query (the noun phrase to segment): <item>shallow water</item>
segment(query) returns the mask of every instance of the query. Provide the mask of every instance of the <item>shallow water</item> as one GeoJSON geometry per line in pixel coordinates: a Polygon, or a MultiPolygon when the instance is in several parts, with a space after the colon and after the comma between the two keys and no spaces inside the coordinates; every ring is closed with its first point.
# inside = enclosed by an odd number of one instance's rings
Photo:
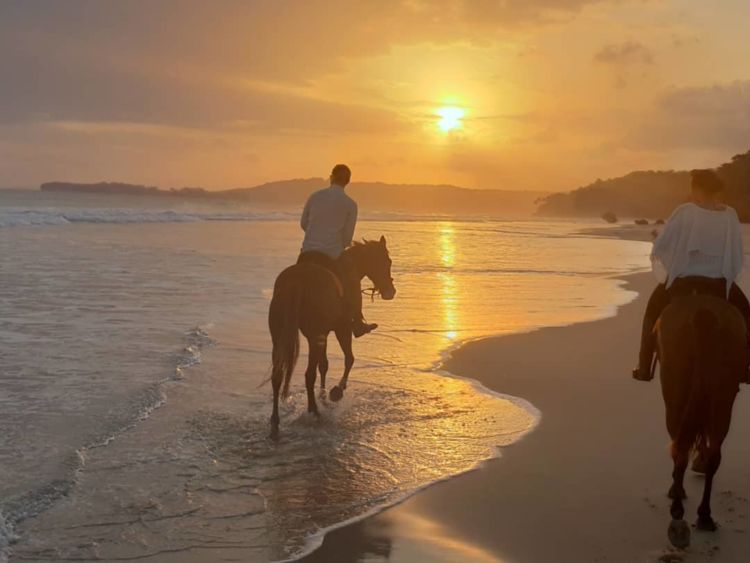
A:
{"type": "MultiPolygon", "coordinates": [[[[358,236],[388,236],[398,294],[395,301],[366,303],[366,316],[381,325],[377,332],[354,343],[357,362],[344,400],[335,406],[324,401],[320,421],[307,416],[301,364],[293,381],[293,395],[283,407],[280,442],[269,441],[270,388],[260,385],[267,375],[270,352],[265,317],[275,274],[295,259],[301,237],[296,222],[250,210],[229,210],[189,209],[190,222],[166,219],[175,209],[159,209],[160,221],[150,220],[141,200],[102,210],[100,201],[31,202],[17,196],[0,211],[0,256],[1,350],[0,361],[0,514],[0,538],[14,536],[13,560],[107,559],[149,557],[162,561],[180,560],[186,550],[205,552],[208,559],[268,560],[289,557],[304,550],[320,531],[394,502],[428,484],[472,468],[527,432],[539,420],[535,409],[521,400],[487,393],[466,380],[447,377],[438,371],[442,352],[462,341],[490,334],[515,332],[606,316],[631,298],[615,277],[646,266],[646,244],[576,235],[587,224],[525,221],[364,220],[358,236]],[[19,226],[19,215],[76,218],[76,222],[43,220],[40,226],[19,226]]],[[[332,338],[330,387],[343,367],[332,338]]]]}

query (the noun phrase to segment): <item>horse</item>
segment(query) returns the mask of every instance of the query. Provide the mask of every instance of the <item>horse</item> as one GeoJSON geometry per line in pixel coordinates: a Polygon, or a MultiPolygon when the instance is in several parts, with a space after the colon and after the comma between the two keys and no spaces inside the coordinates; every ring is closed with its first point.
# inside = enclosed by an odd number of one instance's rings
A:
{"type": "Polygon", "coordinates": [[[672,519],[668,531],[669,541],[677,548],[684,549],[690,544],[690,530],[684,519],[683,501],[686,497],[683,482],[691,450],[699,447],[705,478],[703,495],[698,511],[696,526],[699,530],[714,531],[717,527],[712,517],[710,503],[713,480],[721,461],[721,448],[729,430],[734,402],[748,365],[747,332],[745,320],[737,308],[718,296],[694,293],[675,296],[662,313],[655,326],[662,392],[665,405],[667,429],[671,439],[671,456],[673,460],[673,482],[667,496],[672,500],[670,511],[672,519]]]}
{"type": "MultiPolygon", "coordinates": [[[[280,421],[278,411],[279,396],[286,398],[289,393],[290,381],[299,356],[299,331],[305,336],[308,342],[308,364],[305,376],[309,413],[319,414],[314,392],[318,368],[321,376],[321,389],[325,390],[325,380],[328,369],[326,348],[329,332],[334,332],[344,354],[345,366],[342,378],[337,386],[331,390],[331,400],[338,400],[342,397],[354,362],[350,312],[344,300],[342,283],[331,269],[313,261],[301,261],[281,272],[275,281],[268,321],[273,345],[271,379],[273,390],[272,434],[277,433],[280,421]]],[[[391,274],[392,263],[384,236],[377,241],[371,240],[356,242],[344,251],[343,259],[349,260],[360,280],[367,276],[374,285],[373,291],[379,293],[384,300],[392,300],[396,293],[391,274]]]]}

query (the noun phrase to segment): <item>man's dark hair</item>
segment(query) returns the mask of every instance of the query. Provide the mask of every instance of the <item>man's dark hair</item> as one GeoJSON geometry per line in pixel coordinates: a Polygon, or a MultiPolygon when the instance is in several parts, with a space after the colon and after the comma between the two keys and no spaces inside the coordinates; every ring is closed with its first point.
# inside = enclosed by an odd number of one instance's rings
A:
{"type": "Polygon", "coordinates": [[[332,178],[340,181],[347,185],[351,181],[351,171],[347,165],[343,164],[338,164],[333,167],[331,174],[332,178]]]}
{"type": "Polygon", "coordinates": [[[711,194],[715,194],[721,192],[724,188],[724,183],[714,170],[710,169],[696,169],[691,171],[691,184],[693,188],[711,194]]]}

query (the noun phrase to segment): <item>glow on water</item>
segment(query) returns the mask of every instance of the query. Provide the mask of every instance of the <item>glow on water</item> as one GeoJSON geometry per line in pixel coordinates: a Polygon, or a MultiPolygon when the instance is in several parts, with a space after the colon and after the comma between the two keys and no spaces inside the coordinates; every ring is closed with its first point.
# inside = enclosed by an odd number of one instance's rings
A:
{"type": "MultiPolygon", "coordinates": [[[[39,515],[19,525],[18,553],[32,559],[54,548],[57,557],[140,557],[161,552],[162,561],[179,560],[182,548],[263,562],[302,551],[313,533],[394,502],[425,485],[472,468],[524,434],[536,421],[535,413],[514,400],[481,392],[469,381],[447,377],[436,371],[442,353],[456,343],[484,335],[514,332],[602,317],[629,299],[614,276],[646,266],[646,244],[577,236],[582,224],[538,222],[362,221],[358,234],[373,238],[385,234],[389,239],[398,294],[393,302],[365,302],[367,318],[381,325],[375,334],[356,341],[357,363],[344,402],[334,406],[323,401],[320,421],[308,417],[303,386],[304,355],[293,381],[293,394],[283,408],[281,441],[267,440],[271,389],[262,385],[271,353],[265,318],[274,275],[296,258],[300,235],[294,221],[118,226],[94,225],[17,230],[12,244],[3,244],[3,255],[17,264],[34,263],[23,282],[33,288],[34,276],[46,280],[48,295],[60,293],[81,301],[71,305],[103,307],[116,294],[119,308],[130,315],[113,328],[111,317],[87,316],[86,341],[78,341],[75,331],[47,342],[52,352],[59,346],[104,380],[89,397],[85,380],[78,383],[74,399],[55,391],[76,384],[72,368],[65,382],[45,379],[49,394],[59,401],[44,404],[59,421],[72,400],[78,416],[105,416],[97,405],[106,389],[117,399],[135,384],[143,360],[134,353],[147,345],[151,355],[163,340],[164,364],[184,343],[174,336],[201,325],[216,344],[201,350],[202,363],[165,385],[166,403],[103,447],[88,449],[70,494],[39,515]],[[106,284],[93,284],[90,291],[73,291],[65,284],[81,282],[81,276],[59,274],[92,263],[105,274],[106,284]],[[134,355],[117,356],[126,366],[107,365],[106,350],[124,346],[134,355]],[[97,322],[108,322],[106,340],[97,340],[97,322]],[[148,330],[140,343],[130,319],[148,330]],[[115,345],[120,330],[129,339],[115,345]],[[118,287],[118,268],[127,273],[118,287]]],[[[331,338],[329,386],[336,381],[343,366],[335,341],[331,338]]],[[[10,492],[32,486],[27,465],[5,486],[10,492]]],[[[40,330],[40,316],[26,317],[20,308],[16,317],[28,331],[40,330]]],[[[31,451],[43,445],[19,442],[6,445],[9,451],[31,451]]],[[[37,366],[40,359],[18,353],[13,361],[37,366]]],[[[67,437],[66,444],[90,439],[84,431],[67,437]]],[[[21,421],[23,404],[10,404],[11,415],[21,421]]]]}

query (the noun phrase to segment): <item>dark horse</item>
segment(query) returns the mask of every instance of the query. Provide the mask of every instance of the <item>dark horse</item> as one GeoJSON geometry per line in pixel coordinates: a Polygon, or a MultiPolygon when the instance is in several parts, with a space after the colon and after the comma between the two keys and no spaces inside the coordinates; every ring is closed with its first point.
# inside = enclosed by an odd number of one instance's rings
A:
{"type": "MultiPolygon", "coordinates": [[[[299,331],[307,338],[309,353],[305,379],[308,401],[308,412],[319,414],[314,392],[317,369],[321,375],[321,388],[325,390],[325,379],[328,368],[326,349],[328,333],[334,331],[344,354],[345,362],[344,374],[338,386],[331,390],[331,399],[337,400],[342,397],[353,363],[351,323],[350,311],[344,300],[341,282],[331,269],[315,261],[301,261],[282,272],[277,278],[269,311],[269,326],[273,344],[271,377],[274,401],[272,417],[272,432],[277,432],[279,423],[278,405],[280,392],[283,397],[288,396],[291,377],[299,354],[299,331]]],[[[391,275],[391,261],[384,236],[377,241],[367,241],[356,243],[345,251],[342,259],[349,260],[360,279],[368,277],[383,299],[392,300],[396,292],[391,275]]]]}
{"type": "Polygon", "coordinates": [[[746,326],[742,314],[726,300],[716,296],[695,294],[676,296],[662,314],[656,326],[662,392],[665,404],[667,428],[671,438],[671,454],[674,463],[673,482],[670,490],[672,522],[669,527],[669,539],[674,546],[683,549],[690,543],[690,530],[685,522],[683,501],[686,497],[683,482],[691,451],[698,443],[704,461],[705,477],[703,497],[698,509],[697,529],[713,531],[717,527],[711,515],[710,501],[713,479],[721,460],[721,448],[730,426],[733,404],[746,370],[748,360],[746,326]]]}

